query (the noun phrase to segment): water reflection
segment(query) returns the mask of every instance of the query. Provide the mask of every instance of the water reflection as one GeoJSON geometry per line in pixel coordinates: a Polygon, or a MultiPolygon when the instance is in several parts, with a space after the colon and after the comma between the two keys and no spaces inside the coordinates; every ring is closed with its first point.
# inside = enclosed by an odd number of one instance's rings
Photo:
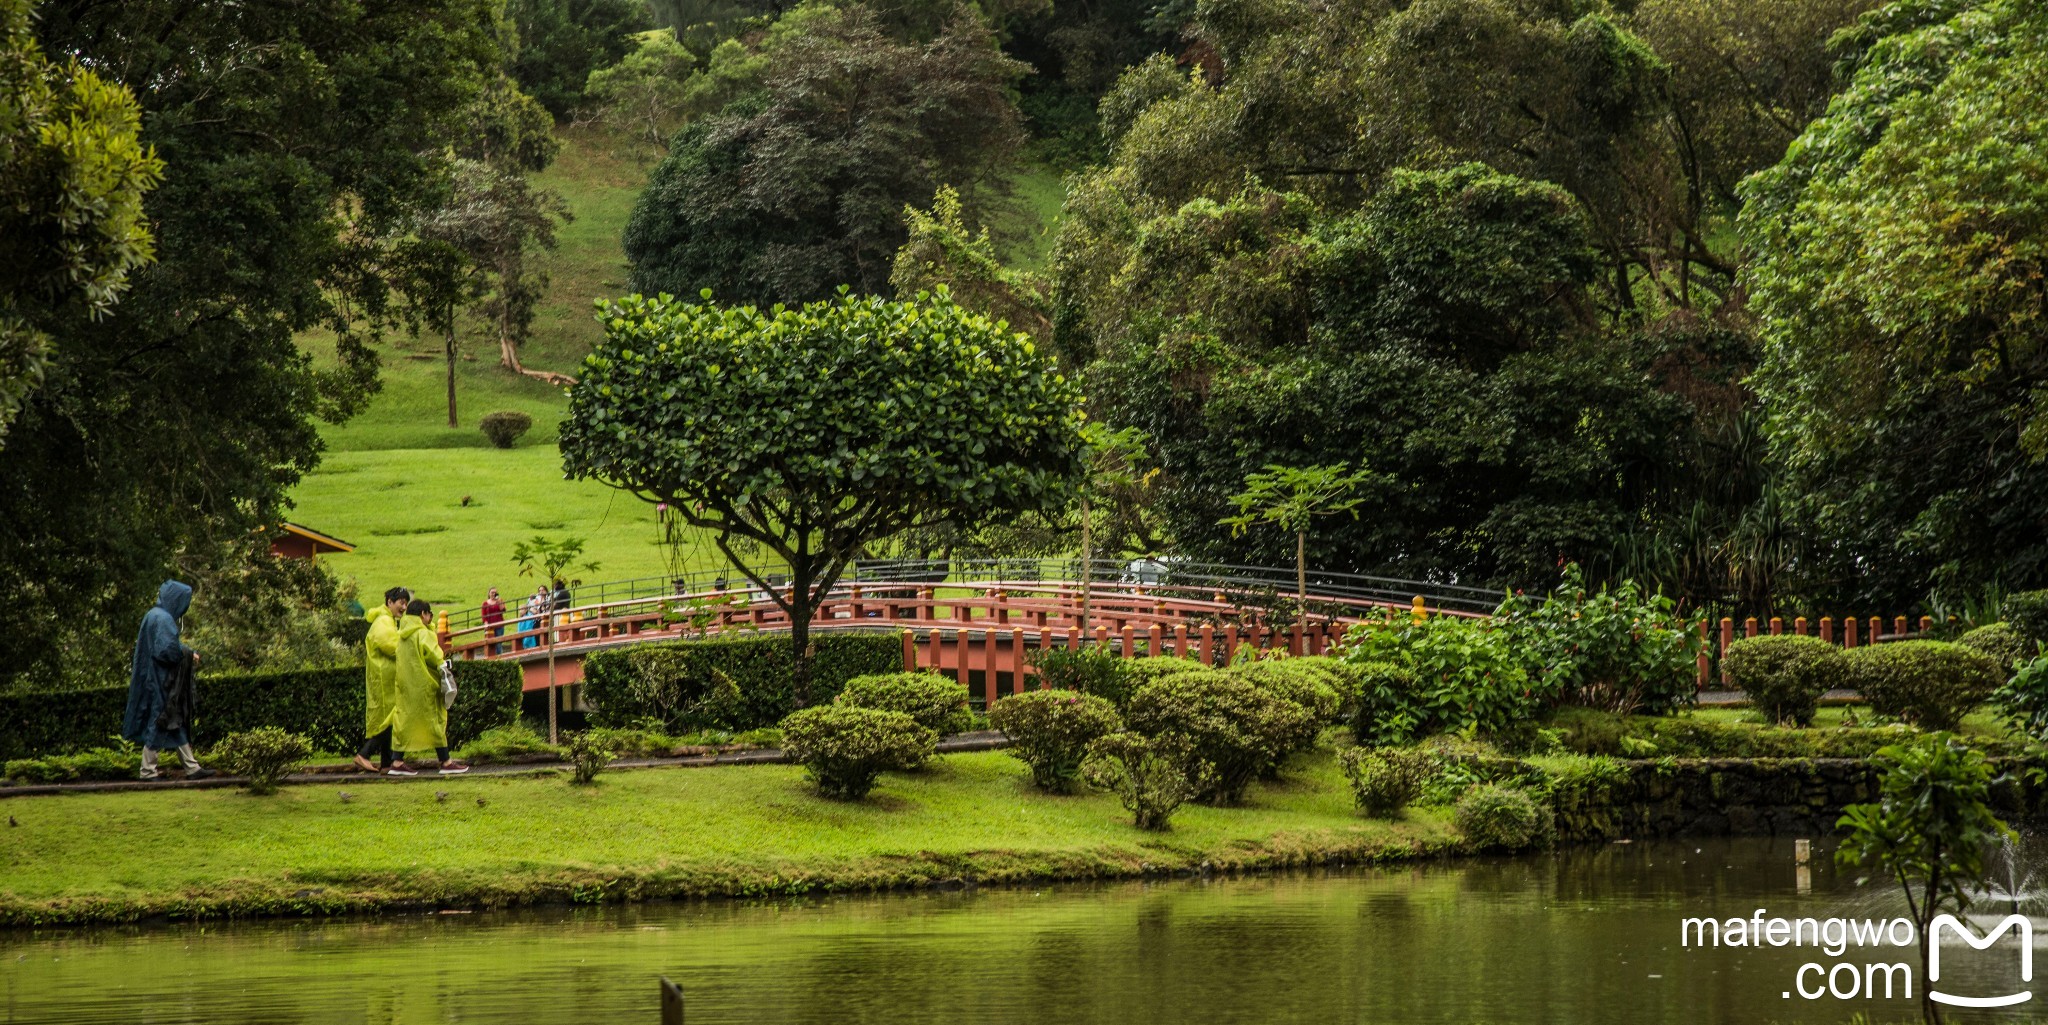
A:
{"type": "MultiPolygon", "coordinates": [[[[1878,1022],[1916,1018],[1912,1001],[1785,997],[1802,962],[1835,962],[1815,948],[1681,948],[1683,917],[1893,917],[1901,912],[1895,889],[1855,884],[1833,869],[1831,844],[1815,845],[1811,893],[1797,893],[1792,840],[1614,844],[1545,856],[1226,880],[1056,886],[976,892],[330,921],[56,931],[0,937],[0,1022],[246,1023],[655,1022],[654,977],[666,973],[686,983],[692,1025],[919,1023],[1439,1023],[1844,1022],[1860,1011],[1878,1022]]],[[[2000,949],[1945,958],[1943,990],[2000,993],[2017,984],[2017,953],[2000,949]]],[[[2036,852],[2015,849],[2001,885],[2033,902],[2036,852]]],[[[1913,961],[1909,949],[1848,951],[1842,961],[1913,961]]],[[[2032,1020],[2020,1010],[1957,1019],[1961,1021],[2032,1020]]]]}

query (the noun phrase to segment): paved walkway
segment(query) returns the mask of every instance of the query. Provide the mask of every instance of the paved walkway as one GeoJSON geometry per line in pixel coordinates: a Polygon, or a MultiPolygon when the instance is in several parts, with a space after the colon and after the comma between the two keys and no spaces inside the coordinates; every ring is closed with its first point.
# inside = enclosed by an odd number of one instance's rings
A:
{"type": "MultiPolygon", "coordinates": [[[[1702,706],[1745,706],[1749,704],[1749,700],[1743,692],[1732,690],[1706,690],[1698,694],[1698,704],[1702,706]]],[[[1819,700],[1824,703],[1860,703],[1862,699],[1857,691],[1846,689],[1831,689],[1823,694],[1819,700]]]]}
{"type": "MultiPolygon", "coordinates": [[[[537,760],[529,762],[476,766],[468,772],[448,777],[428,769],[415,776],[386,776],[362,772],[349,763],[309,766],[308,771],[287,775],[285,782],[297,785],[364,785],[454,781],[473,778],[555,773],[568,770],[566,761],[537,760]]],[[[189,790],[240,787],[240,778],[223,775],[197,781],[168,777],[161,780],[92,781],[0,787],[0,799],[56,794],[185,789],[189,790]]],[[[671,758],[623,759],[611,763],[608,769],[689,768],[722,765],[787,763],[791,758],[779,749],[759,748],[743,750],[725,750],[671,758]]],[[[999,749],[1009,745],[1008,738],[993,730],[947,736],[937,744],[940,754],[999,749]]]]}

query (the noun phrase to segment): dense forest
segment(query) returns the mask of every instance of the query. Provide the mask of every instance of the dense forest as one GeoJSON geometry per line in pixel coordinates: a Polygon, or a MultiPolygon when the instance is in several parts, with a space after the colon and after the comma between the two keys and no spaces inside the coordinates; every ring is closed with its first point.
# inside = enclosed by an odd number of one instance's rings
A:
{"type": "MultiPolygon", "coordinates": [[[[518,357],[542,285],[534,263],[567,213],[532,177],[553,159],[561,126],[590,125],[658,152],[623,240],[634,289],[766,304],[854,291],[908,297],[939,286],[1054,350],[1132,470],[1095,527],[1125,549],[1288,566],[1293,538],[1223,526],[1247,477],[1264,467],[1348,464],[1365,472],[1359,515],[1322,521],[1309,543],[1315,566],[1504,587],[1546,587],[1572,562],[1599,579],[1632,578],[1693,605],[1754,612],[1820,601],[1887,610],[1960,608],[2003,590],[2048,586],[2048,276],[2048,9],[2030,0],[811,0],[309,0],[248,2],[0,0],[0,586],[7,590],[0,673],[45,678],[123,655],[128,627],[169,570],[210,585],[231,619],[270,621],[333,583],[260,555],[291,486],[320,461],[319,424],[345,422],[377,388],[376,336],[454,338],[457,321],[488,324],[507,373],[529,372],[518,357]],[[1022,168],[1062,173],[1066,196],[1043,267],[1010,228],[1022,168]]],[[[1074,551],[1073,517],[1057,523],[966,525],[937,544],[970,555],[1074,551]]]]}

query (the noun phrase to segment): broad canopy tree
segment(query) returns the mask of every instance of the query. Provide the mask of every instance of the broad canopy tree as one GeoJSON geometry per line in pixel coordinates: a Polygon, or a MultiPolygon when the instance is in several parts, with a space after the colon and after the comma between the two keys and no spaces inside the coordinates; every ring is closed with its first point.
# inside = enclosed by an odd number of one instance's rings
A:
{"type": "MultiPolygon", "coordinates": [[[[711,534],[718,547],[790,617],[798,666],[807,666],[810,618],[851,561],[872,541],[942,523],[996,520],[1062,506],[1084,459],[1079,391],[1029,339],[957,306],[944,291],[905,303],[842,292],[838,297],[798,308],[733,306],[634,296],[601,305],[606,337],[585,361],[559,440],[569,478],[598,480],[661,504],[711,534]],[[762,569],[735,547],[753,541],[789,568],[788,589],[770,586],[762,569]]],[[[808,700],[807,672],[798,685],[799,700],[808,700]]]]}

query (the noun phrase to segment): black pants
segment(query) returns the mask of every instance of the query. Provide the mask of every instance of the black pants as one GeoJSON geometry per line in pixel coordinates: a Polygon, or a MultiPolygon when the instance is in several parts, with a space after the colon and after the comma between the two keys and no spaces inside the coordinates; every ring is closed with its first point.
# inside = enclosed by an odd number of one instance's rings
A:
{"type": "Polygon", "coordinates": [[[380,768],[389,768],[393,760],[392,747],[392,729],[388,726],[379,734],[367,739],[359,752],[359,756],[366,759],[377,754],[380,768]]]}

